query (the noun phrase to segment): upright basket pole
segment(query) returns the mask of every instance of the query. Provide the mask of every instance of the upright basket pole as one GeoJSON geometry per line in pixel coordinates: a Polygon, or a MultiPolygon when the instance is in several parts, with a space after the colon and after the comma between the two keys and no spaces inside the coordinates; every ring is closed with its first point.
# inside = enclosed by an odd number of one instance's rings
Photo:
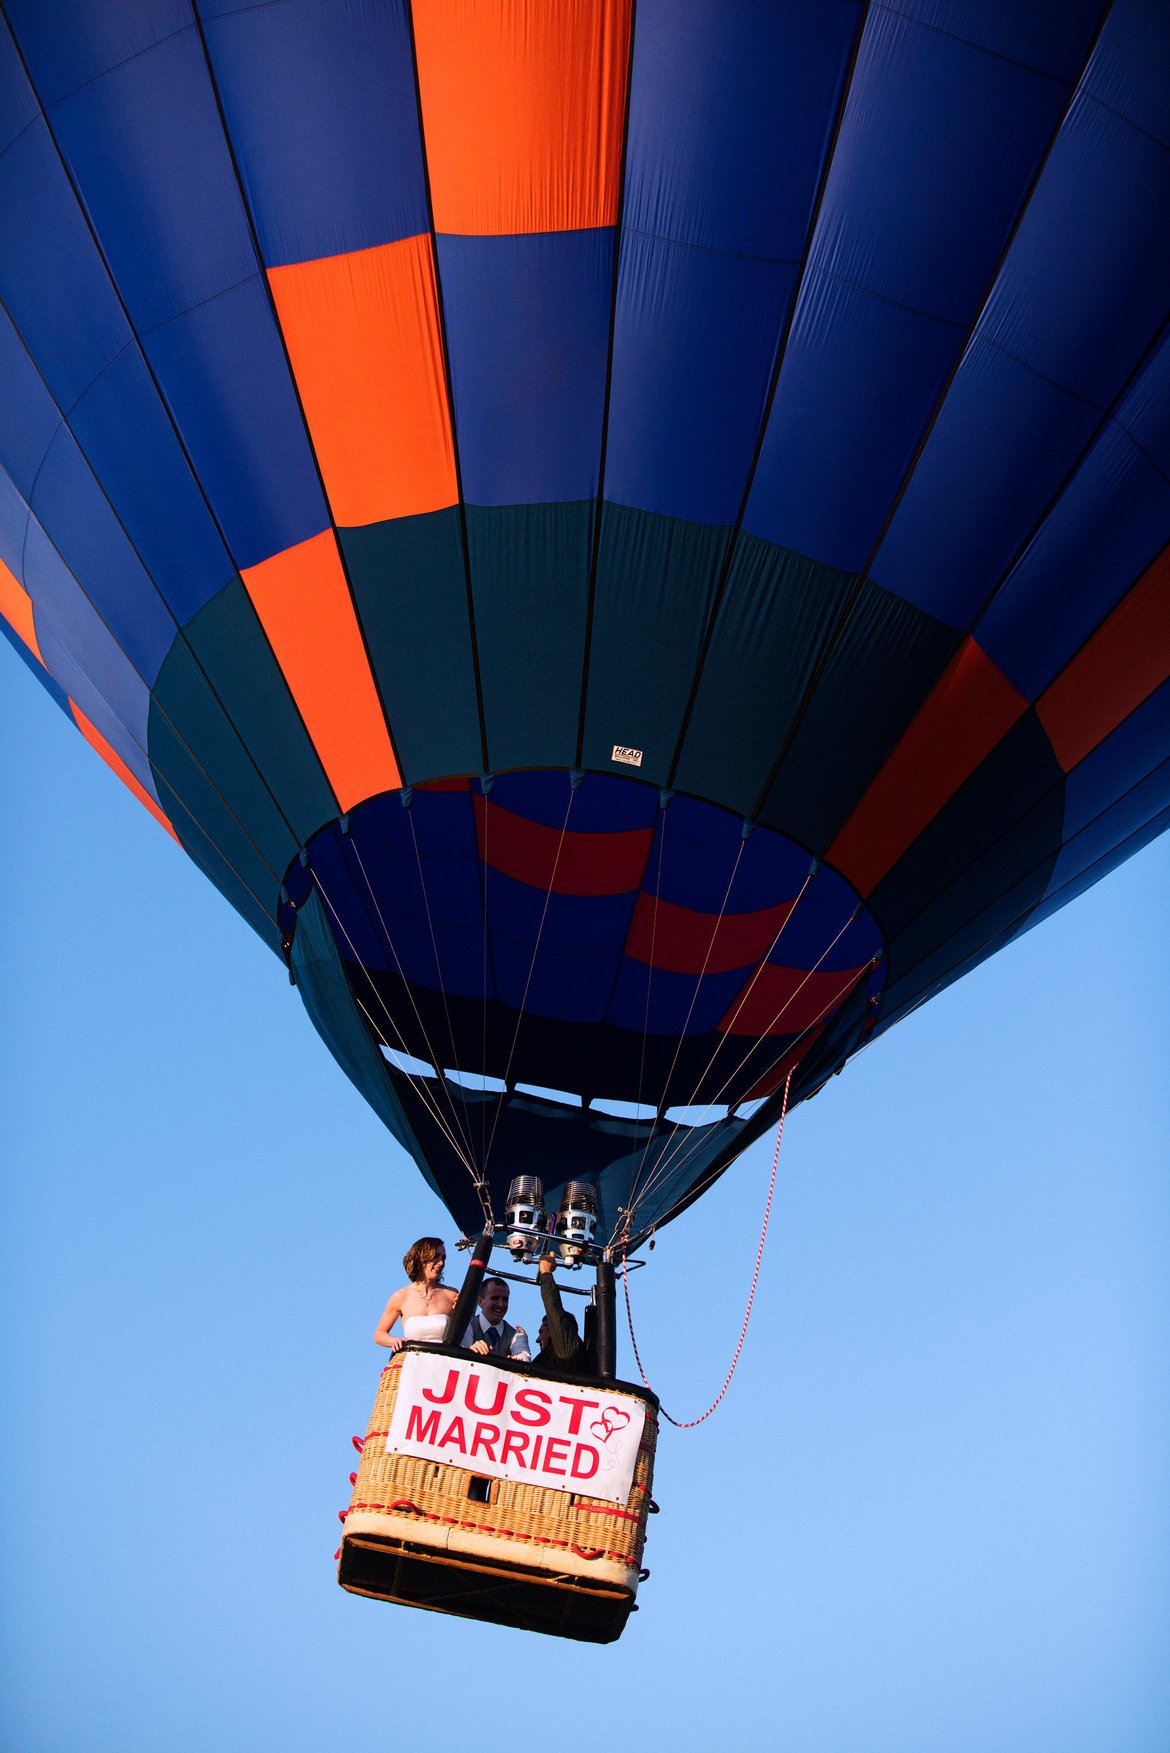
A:
{"type": "Polygon", "coordinates": [[[596,1305],[597,1375],[604,1380],[613,1380],[616,1376],[616,1307],[615,1270],[611,1259],[600,1259],[596,1266],[596,1305]]]}
{"type": "Polygon", "coordinates": [[[486,1268],[489,1262],[493,1244],[493,1235],[486,1231],[477,1240],[472,1250],[472,1256],[455,1305],[449,1318],[444,1341],[451,1345],[461,1345],[464,1334],[472,1318],[486,1268]]]}

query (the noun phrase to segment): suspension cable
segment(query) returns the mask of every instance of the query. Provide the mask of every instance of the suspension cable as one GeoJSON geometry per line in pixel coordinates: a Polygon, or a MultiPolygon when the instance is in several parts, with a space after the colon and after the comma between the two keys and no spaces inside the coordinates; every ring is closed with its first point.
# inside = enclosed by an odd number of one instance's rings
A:
{"type": "MultiPolygon", "coordinates": [[[[705,1421],[716,1409],[726,1394],[737,1367],[746,1336],[758,1283],[774,1193],[789,1090],[793,1073],[791,1069],[786,1078],[759,1244],[742,1326],[732,1359],[721,1388],[711,1405],[697,1418],[687,1421],[677,1420],[660,1405],[661,1414],[678,1429],[691,1429],[705,1421]]],[[[647,1389],[651,1388],[640,1358],[633,1322],[629,1290],[629,1273],[623,1260],[623,1288],[631,1342],[641,1378],[647,1389]]]]}
{"type": "MultiPolygon", "coordinates": [[[[406,978],[397,949],[385,920],[380,903],[361,856],[360,848],[352,836],[345,835],[345,843],[351,848],[360,870],[376,914],[381,931],[407,995],[429,1057],[441,1077],[442,1068],[415,999],[412,983],[406,978]]],[[[461,1121],[459,1111],[445,1079],[440,1078],[451,1113],[452,1121],[465,1142],[469,1162],[474,1160],[474,1152],[468,1128],[461,1121]]]]}

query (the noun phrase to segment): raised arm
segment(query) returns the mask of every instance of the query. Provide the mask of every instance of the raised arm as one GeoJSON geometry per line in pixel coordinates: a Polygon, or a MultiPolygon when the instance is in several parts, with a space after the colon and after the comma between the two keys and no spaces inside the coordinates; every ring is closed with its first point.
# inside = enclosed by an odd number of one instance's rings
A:
{"type": "Polygon", "coordinates": [[[554,1263],[551,1255],[544,1255],[538,1265],[539,1286],[549,1330],[550,1347],[558,1360],[567,1361],[575,1356],[579,1340],[579,1332],[574,1318],[566,1313],[553,1275],[554,1263]]]}

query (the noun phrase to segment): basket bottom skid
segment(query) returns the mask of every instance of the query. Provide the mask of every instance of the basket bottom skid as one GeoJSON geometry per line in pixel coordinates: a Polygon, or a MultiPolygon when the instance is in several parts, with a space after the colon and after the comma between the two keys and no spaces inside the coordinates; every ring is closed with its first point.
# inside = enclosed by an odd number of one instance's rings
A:
{"type": "Polygon", "coordinates": [[[339,1559],[338,1582],[348,1591],[371,1598],[585,1642],[610,1643],[620,1637],[634,1602],[633,1592],[625,1588],[587,1583],[580,1578],[500,1560],[490,1560],[427,1547],[419,1542],[367,1534],[345,1535],[339,1559]]]}

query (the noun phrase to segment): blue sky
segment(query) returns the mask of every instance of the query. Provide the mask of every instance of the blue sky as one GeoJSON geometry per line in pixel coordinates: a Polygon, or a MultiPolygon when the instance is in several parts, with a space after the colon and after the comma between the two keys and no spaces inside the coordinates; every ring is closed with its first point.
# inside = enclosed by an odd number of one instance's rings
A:
{"type": "MultiPolygon", "coordinates": [[[[1170,1745],[1170,1148],[1167,839],[909,1019],[789,1119],[756,1310],[735,1383],[713,1419],[661,1439],[647,1583],[622,1643],[600,1651],[349,1598],[332,1581],[338,1519],[382,1359],[369,1337],[411,1239],[451,1223],[320,1045],[281,967],[97,759],[5,647],[0,648],[3,988],[0,997],[0,1317],[3,1323],[4,1646],[0,1746],[15,1753],[300,1752],[550,1734],[561,1747],[701,1748],[728,1737],[799,1753],[1161,1753],[1170,1745]]],[[[665,1234],[634,1286],[641,1353],[670,1411],[691,1418],[717,1393],[743,1317],[771,1159],[766,1140],[665,1234]]]]}

